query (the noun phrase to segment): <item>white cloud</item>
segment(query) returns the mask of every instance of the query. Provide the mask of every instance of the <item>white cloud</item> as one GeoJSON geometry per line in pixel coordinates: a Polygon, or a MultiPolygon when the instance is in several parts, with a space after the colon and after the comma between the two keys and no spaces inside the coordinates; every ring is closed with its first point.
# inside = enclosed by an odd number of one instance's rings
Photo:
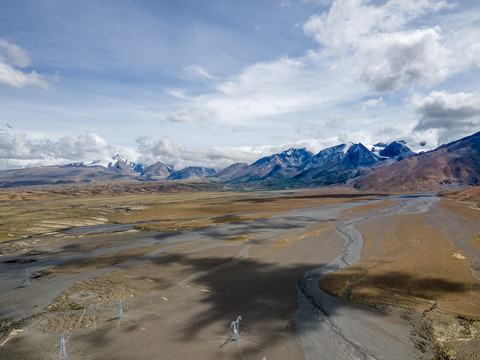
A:
{"type": "Polygon", "coordinates": [[[312,116],[321,112],[325,107],[340,103],[360,94],[366,89],[362,84],[351,86],[351,79],[343,77],[337,77],[337,74],[332,72],[328,73],[321,63],[308,54],[301,58],[280,57],[277,61],[257,63],[246,68],[240,74],[233,76],[227,81],[219,83],[214,92],[200,96],[192,101],[192,106],[199,108],[205,108],[218,114],[218,118],[227,123],[234,125],[241,123],[246,126],[257,127],[267,124],[276,128],[284,115],[300,112],[308,113],[312,116]]]}
{"type": "Polygon", "coordinates": [[[391,0],[378,7],[368,0],[344,0],[334,2],[330,10],[319,15],[313,15],[304,26],[305,33],[321,45],[320,53],[324,59],[330,59],[332,68],[343,67],[348,75],[361,79],[378,91],[394,90],[417,84],[428,86],[440,83],[453,74],[478,65],[478,42],[474,36],[461,36],[462,29],[452,29],[447,36],[442,36],[442,30],[439,26],[431,27],[413,28],[409,26],[415,20],[437,11],[452,7],[446,1],[430,0],[391,0]],[[461,38],[461,47],[453,40],[461,38]]]}
{"type": "Polygon", "coordinates": [[[327,117],[326,126],[328,128],[333,129],[338,127],[343,124],[346,120],[345,118],[339,115],[330,115],[327,117]]]}
{"type": "Polygon", "coordinates": [[[213,120],[216,116],[215,112],[209,110],[203,109],[199,109],[183,108],[179,110],[171,113],[167,115],[167,120],[171,122],[178,123],[185,123],[189,124],[198,123],[203,123],[209,120],[213,120]]]}
{"type": "Polygon", "coordinates": [[[269,147],[218,147],[204,148],[184,147],[178,140],[168,137],[164,137],[159,140],[152,140],[151,138],[144,137],[137,139],[137,151],[141,154],[139,161],[146,163],[153,163],[157,161],[173,165],[177,170],[187,166],[196,166],[213,167],[219,169],[223,168],[237,162],[252,162],[266,154],[270,154],[269,147]]]}
{"type": "Polygon", "coordinates": [[[43,143],[42,146],[43,152],[49,156],[55,158],[76,161],[84,161],[103,160],[109,158],[114,151],[113,147],[109,146],[106,140],[94,133],[91,132],[83,135],[68,135],[60,138],[55,141],[48,141],[43,143]]]}
{"type": "Polygon", "coordinates": [[[0,159],[8,159],[27,160],[42,159],[43,157],[40,145],[33,141],[29,139],[23,134],[13,134],[7,131],[0,130],[0,159]]]}
{"type": "Polygon", "coordinates": [[[361,143],[368,147],[369,146],[373,143],[373,140],[371,135],[369,131],[365,130],[357,131],[351,131],[345,130],[340,133],[338,137],[339,141],[338,144],[343,143],[361,143]]]}
{"type": "Polygon", "coordinates": [[[295,130],[298,134],[302,134],[307,137],[316,139],[321,137],[323,132],[321,127],[320,127],[318,123],[313,122],[309,121],[300,121],[295,124],[295,130]]]}
{"type": "Polygon", "coordinates": [[[19,46],[10,43],[3,39],[0,39],[0,47],[1,55],[2,62],[8,63],[13,66],[17,66],[21,68],[24,68],[29,66],[31,62],[27,52],[19,46]]]}
{"type": "Polygon", "coordinates": [[[4,39],[0,39],[0,82],[14,87],[22,87],[30,85],[40,86],[45,89],[49,87],[48,83],[41,74],[40,75],[33,70],[29,73],[21,70],[27,67],[31,64],[31,60],[25,50],[18,46],[10,43],[4,39]]]}
{"type": "Polygon", "coordinates": [[[185,67],[182,70],[188,75],[195,78],[203,78],[211,80],[216,80],[219,78],[213,75],[212,75],[208,72],[202,67],[198,65],[193,65],[185,67]]]}
{"type": "Polygon", "coordinates": [[[256,130],[255,128],[246,126],[244,125],[235,125],[231,127],[231,132],[237,133],[246,132],[252,132],[256,130]]]}
{"type": "Polygon", "coordinates": [[[53,140],[44,138],[34,139],[24,134],[13,133],[5,130],[0,130],[0,165],[2,169],[6,169],[18,167],[38,165],[52,165],[61,163],[78,162],[90,162],[98,160],[104,163],[108,163],[112,155],[116,152],[113,146],[111,146],[103,139],[95,133],[89,133],[82,135],[69,135],[53,140]]]}
{"type": "Polygon", "coordinates": [[[480,127],[480,92],[467,93],[461,92],[453,94],[445,91],[433,91],[429,95],[425,96],[417,94],[412,97],[411,104],[419,119],[414,129],[416,131],[422,132],[429,131],[435,131],[441,142],[454,140],[477,131],[480,127]]]}
{"type": "Polygon", "coordinates": [[[165,92],[177,98],[182,99],[188,99],[189,97],[185,94],[185,90],[181,89],[169,89],[165,91],[165,92]]]}
{"type": "Polygon", "coordinates": [[[370,108],[378,106],[384,106],[385,104],[383,100],[383,97],[378,97],[380,98],[373,98],[368,100],[361,104],[361,107],[362,111],[366,111],[367,108],[370,108]]]}

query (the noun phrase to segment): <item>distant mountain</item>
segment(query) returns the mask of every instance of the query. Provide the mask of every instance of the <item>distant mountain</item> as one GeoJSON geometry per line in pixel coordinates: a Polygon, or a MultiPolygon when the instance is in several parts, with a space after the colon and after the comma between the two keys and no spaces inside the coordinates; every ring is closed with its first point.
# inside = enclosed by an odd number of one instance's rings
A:
{"type": "Polygon", "coordinates": [[[179,171],[176,171],[166,178],[166,180],[192,180],[201,179],[206,177],[213,176],[216,172],[216,170],[212,168],[199,167],[191,166],[192,167],[187,167],[179,171]]]}
{"type": "Polygon", "coordinates": [[[470,136],[442,146],[434,150],[409,157],[386,167],[377,170],[370,174],[361,177],[354,181],[354,186],[361,190],[402,191],[421,191],[432,192],[436,191],[461,189],[466,187],[480,185],[480,132],[470,136]]]}
{"type": "Polygon", "coordinates": [[[300,184],[313,184],[322,186],[336,184],[344,184],[349,180],[370,171],[372,167],[380,163],[380,158],[370,151],[362,143],[356,144],[343,144],[331,147],[323,150],[311,158],[309,162],[304,166],[303,171],[294,176],[293,180],[300,184]]]}
{"type": "Polygon", "coordinates": [[[119,155],[113,158],[117,161],[105,167],[99,165],[78,163],[59,166],[36,167],[16,170],[0,171],[0,188],[34,185],[159,180],[190,180],[214,177],[227,184],[238,186],[279,188],[321,186],[349,184],[360,190],[373,191],[421,191],[430,192],[461,189],[466,187],[480,185],[480,132],[463,139],[441,146],[434,150],[419,154],[413,153],[402,140],[387,144],[376,143],[371,151],[361,144],[343,144],[324,149],[315,155],[304,149],[291,149],[262,158],[249,165],[242,163],[232,164],[217,173],[215,169],[195,166],[185,168],[179,171],[174,171],[173,167],[159,162],[149,166],[129,162],[119,155]]]}
{"type": "Polygon", "coordinates": [[[143,176],[156,180],[165,179],[169,176],[175,172],[173,166],[163,164],[162,162],[157,162],[153,164],[144,168],[141,174],[143,176]]]}
{"type": "Polygon", "coordinates": [[[4,188],[24,186],[65,184],[86,183],[105,182],[114,182],[132,180],[132,177],[127,177],[117,172],[99,165],[93,166],[87,166],[80,163],[67,165],[53,166],[36,167],[21,169],[2,171],[0,173],[0,188],[4,188]]]}
{"type": "Polygon", "coordinates": [[[399,160],[413,156],[415,153],[409,149],[406,145],[404,141],[394,141],[388,145],[383,149],[379,152],[379,155],[385,157],[393,158],[399,160]]]}
{"type": "Polygon", "coordinates": [[[299,170],[303,168],[306,163],[312,158],[313,154],[305,149],[295,149],[291,148],[281,153],[261,158],[249,166],[242,168],[230,175],[229,179],[235,182],[241,182],[264,181],[270,182],[281,181],[286,178],[289,178],[297,174],[299,170]]]}
{"type": "Polygon", "coordinates": [[[217,178],[231,179],[234,174],[246,168],[249,165],[246,163],[234,163],[234,164],[222,169],[213,176],[217,178]]]}
{"type": "Polygon", "coordinates": [[[138,164],[131,162],[129,162],[124,158],[122,156],[117,154],[112,158],[117,162],[108,164],[108,168],[120,174],[130,176],[136,176],[140,175],[143,171],[144,165],[142,164],[138,164]]]}

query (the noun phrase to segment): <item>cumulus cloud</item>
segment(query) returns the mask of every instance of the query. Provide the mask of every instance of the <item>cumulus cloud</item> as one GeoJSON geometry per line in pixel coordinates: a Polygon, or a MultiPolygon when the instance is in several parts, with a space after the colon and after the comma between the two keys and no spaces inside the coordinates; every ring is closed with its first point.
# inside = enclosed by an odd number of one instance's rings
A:
{"type": "Polygon", "coordinates": [[[31,61],[27,52],[22,48],[3,39],[0,39],[0,83],[3,83],[13,87],[22,87],[32,85],[39,86],[46,89],[49,87],[48,83],[41,74],[40,75],[33,70],[31,72],[21,71],[31,65],[31,61]]]}
{"type": "Polygon", "coordinates": [[[76,162],[86,162],[99,161],[106,164],[115,152],[114,147],[110,145],[103,139],[95,133],[89,133],[82,135],[69,135],[53,140],[44,138],[36,139],[29,138],[26,134],[13,133],[5,130],[0,130],[0,165],[2,170],[20,167],[38,165],[52,165],[61,163],[76,162]]]}
{"type": "Polygon", "coordinates": [[[26,134],[13,134],[7,131],[0,130],[0,159],[8,160],[6,159],[26,160],[43,159],[43,157],[40,144],[27,138],[26,134]]]}
{"type": "Polygon", "coordinates": [[[480,128],[480,92],[466,93],[462,92],[456,93],[451,93],[444,91],[434,91],[425,97],[417,94],[412,97],[411,104],[419,119],[414,130],[422,132],[436,130],[439,134],[440,139],[447,141],[472,133],[480,128]]]}
{"type": "Polygon", "coordinates": [[[411,26],[412,21],[440,10],[453,7],[445,1],[435,0],[391,0],[379,6],[367,0],[345,0],[334,2],[329,11],[318,15],[313,15],[304,25],[304,32],[321,45],[320,54],[327,59],[337,59],[330,65],[334,68],[340,66],[348,70],[351,75],[364,81],[377,91],[396,90],[417,83],[428,86],[440,83],[454,73],[460,72],[473,66],[478,66],[478,57],[479,53],[478,42],[473,36],[459,36],[463,29],[454,29],[446,36],[442,36],[442,30],[439,26],[418,28],[411,26]],[[462,46],[455,45],[454,39],[461,40],[462,46]]]}
{"type": "Polygon", "coordinates": [[[75,161],[82,161],[103,160],[109,158],[114,150],[105,140],[95,133],[91,132],[83,135],[68,135],[60,138],[55,141],[46,141],[42,143],[42,151],[48,156],[58,159],[63,159],[75,161]]]}

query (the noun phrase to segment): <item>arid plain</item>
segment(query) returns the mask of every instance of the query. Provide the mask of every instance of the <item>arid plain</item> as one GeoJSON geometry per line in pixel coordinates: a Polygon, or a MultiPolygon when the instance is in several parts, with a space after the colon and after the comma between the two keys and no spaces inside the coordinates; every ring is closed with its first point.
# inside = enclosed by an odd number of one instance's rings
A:
{"type": "Polygon", "coordinates": [[[223,191],[220,185],[212,183],[179,182],[167,185],[158,183],[44,187],[0,192],[0,211],[2,218],[0,229],[0,359],[53,359],[58,357],[61,333],[68,340],[65,346],[69,359],[325,359],[335,358],[477,359],[480,340],[480,212],[474,203],[460,197],[410,196],[359,193],[348,189],[243,192],[223,191]],[[232,341],[231,322],[241,315],[239,340],[232,341]],[[24,287],[26,268],[29,275],[29,286],[24,287]]]}

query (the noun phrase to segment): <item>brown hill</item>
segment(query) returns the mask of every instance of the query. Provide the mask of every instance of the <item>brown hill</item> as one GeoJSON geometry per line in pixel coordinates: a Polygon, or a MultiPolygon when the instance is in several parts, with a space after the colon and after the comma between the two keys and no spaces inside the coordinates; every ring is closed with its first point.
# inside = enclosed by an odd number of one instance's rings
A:
{"type": "Polygon", "coordinates": [[[102,166],[85,166],[82,164],[68,164],[70,165],[50,166],[36,167],[23,169],[9,170],[0,172],[0,188],[6,188],[24,186],[47,185],[65,184],[86,183],[109,182],[113,182],[132,181],[133,177],[129,177],[102,166]]]}
{"type": "Polygon", "coordinates": [[[379,169],[354,181],[353,187],[364,190],[411,192],[432,192],[462,189],[468,187],[480,185],[480,131],[470,136],[442,146],[434,150],[413,156],[387,167],[379,169]]]}

